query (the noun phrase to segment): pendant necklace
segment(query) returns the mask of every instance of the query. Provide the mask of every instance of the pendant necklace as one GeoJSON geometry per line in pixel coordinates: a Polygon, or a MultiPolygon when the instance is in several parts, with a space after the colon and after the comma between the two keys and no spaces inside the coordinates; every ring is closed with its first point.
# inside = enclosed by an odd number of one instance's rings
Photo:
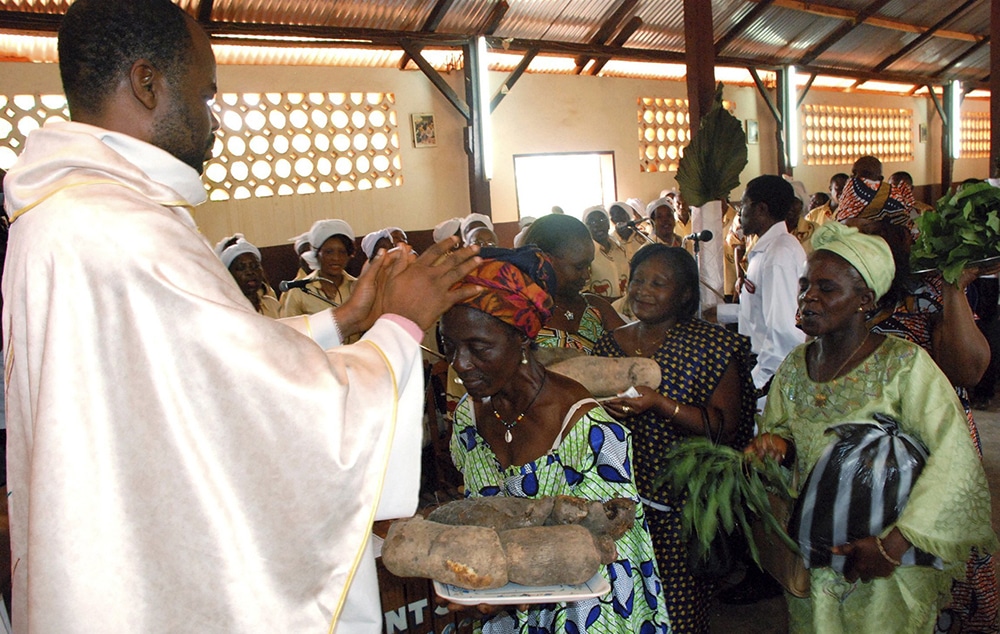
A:
{"type": "MultiPolygon", "coordinates": [[[[827,383],[834,381],[846,366],[866,344],[872,332],[868,331],[860,344],[839,366],[827,383]]],[[[817,392],[814,397],[814,406],[821,407],[825,406],[828,397],[824,394],[817,392]]]]}
{"type": "Polygon", "coordinates": [[[501,417],[491,399],[491,405],[495,417],[506,429],[505,436],[505,440],[508,444],[512,442],[512,435],[511,431],[516,425],[522,421],[527,413],[536,401],[544,386],[547,378],[547,373],[545,373],[539,386],[533,397],[523,411],[511,422],[506,421],[501,417]]]}
{"type": "MultiPolygon", "coordinates": [[[[568,321],[573,321],[575,317],[575,313],[571,310],[567,309],[563,309],[563,314],[568,321]]],[[[557,304],[554,304],[554,308],[558,309],[563,308],[557,304]]]]}

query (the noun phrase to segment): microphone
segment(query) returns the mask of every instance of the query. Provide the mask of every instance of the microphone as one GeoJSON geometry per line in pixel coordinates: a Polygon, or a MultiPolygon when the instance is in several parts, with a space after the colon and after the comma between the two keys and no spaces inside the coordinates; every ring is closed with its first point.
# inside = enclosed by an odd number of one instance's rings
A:
{"type": "Polygon", "coordinates": [[[713,233],[709,230],[704,230],[698,233],[693,233],[688,235],[683,238],[685,240],[706,242],[711,241],[713,237],[713,233]]]}
{"type": "Polygon", "coordinates": [[[303,279],[298,280],[284,280],[279,283],[278,287],[280,292],[284,293],[293,288],[297,288],[301,289],[306,287],[311,280],[303,279]]]}

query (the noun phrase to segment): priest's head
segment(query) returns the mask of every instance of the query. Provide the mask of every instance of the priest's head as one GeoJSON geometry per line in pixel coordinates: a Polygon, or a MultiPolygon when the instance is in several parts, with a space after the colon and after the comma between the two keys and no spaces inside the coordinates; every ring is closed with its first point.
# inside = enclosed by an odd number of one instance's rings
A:
{"type": "Polygon", "coordinates": [[[216,64],[208,37],[195,21],[169,0],[77,0],[67,11],[59,31],[60,73],[73,120],[129,135],[159,147],[200,172],[211,153],[219,123],[211,108],[216,92],[216,64]]]}

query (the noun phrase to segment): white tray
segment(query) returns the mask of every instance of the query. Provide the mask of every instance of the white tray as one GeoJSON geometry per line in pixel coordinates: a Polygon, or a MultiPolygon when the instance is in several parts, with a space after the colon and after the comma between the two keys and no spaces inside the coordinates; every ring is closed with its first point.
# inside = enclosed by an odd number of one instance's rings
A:
{"type": "Polygon", "coordinates": [[[509,583],[499,588],[483,590],[469,590],[434,580],[435,592],[442,598],[459,605],[477,605],[481,604],[502,605],[513,605],[547,603],[570,602],[602,596],[610,591],[611,587],[606,579],[598,573],[588,581],[582,584],[572,585],[563,584],[559,585],[535,587],[509,583]]]}

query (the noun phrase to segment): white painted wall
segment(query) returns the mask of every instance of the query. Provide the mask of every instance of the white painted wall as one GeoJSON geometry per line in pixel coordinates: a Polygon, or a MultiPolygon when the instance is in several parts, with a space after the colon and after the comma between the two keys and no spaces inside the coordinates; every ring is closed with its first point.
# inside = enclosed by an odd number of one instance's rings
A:
{"type": "MultiPolygon", "coordinates": [[[[340,217],[350,222],[359,235],[392,224],[409,230],[430,228],[443,219],[469,212],[467,161],[463,146],[463,119],[420,71],[348,68],[221,66],[218,71],[221,92],[372,91],[395,93],[399,121],[404,185],[387,189],[206,203],[195,214],[200,227],[212,242],[239,230],[260,246],[281,244],[319,218],[340,217]],[[409,125],[409,114],[429,111],[436,115],[438,144],[436,148],[413,149],[409,125]]],[[[676,183],[672,174],[639,172],[637,143],[636,100],[641,97],[683,98],[687,91],[683,82],[525,74],[494,113],[495,168],[491,191],[494,218],[499,222],[515,221],[517,214],[512,155],[525,153],[611,150],[615,153],[618,199],[635,196],[647,202],[676,183]]],[[[913,108],[915,137],[917,124],[927,120],[930,133],[927,144],[917,144],[914,162],[886,164],[886,174],[902,169],[912,172],[916,185],[940,181],[940,119],[927,99],[811,90],[805,103],[913,108]]],[[[761,173],[776,173],[775,124],[768,108],[753,87],[726,87],[725,98],[736,102],[736,117],[759,121],[760,144],[750,147],[749,163],[741,176],[742,183],[761,173]]],[[[57,68],[54,64],[0,63],[5,94],[61,92],[57,68]]],[[[811,191],[826,191],[830,175],[851,166],[796,167],[795,175],[811,191]]],[[[954,180],[988,176],[988,159],[960,159],[955,163],[954,180]]],[[[445,75],[451,86],[464,98],[461,71],[445,75]]],[[[989,102],[965,100],[964,110],[988,110],[989,102]]],[[[491,73],[494,90],[507,74],[491,73]]],[[[739,199],[740,188],[730,196],[739,199]]]]}

